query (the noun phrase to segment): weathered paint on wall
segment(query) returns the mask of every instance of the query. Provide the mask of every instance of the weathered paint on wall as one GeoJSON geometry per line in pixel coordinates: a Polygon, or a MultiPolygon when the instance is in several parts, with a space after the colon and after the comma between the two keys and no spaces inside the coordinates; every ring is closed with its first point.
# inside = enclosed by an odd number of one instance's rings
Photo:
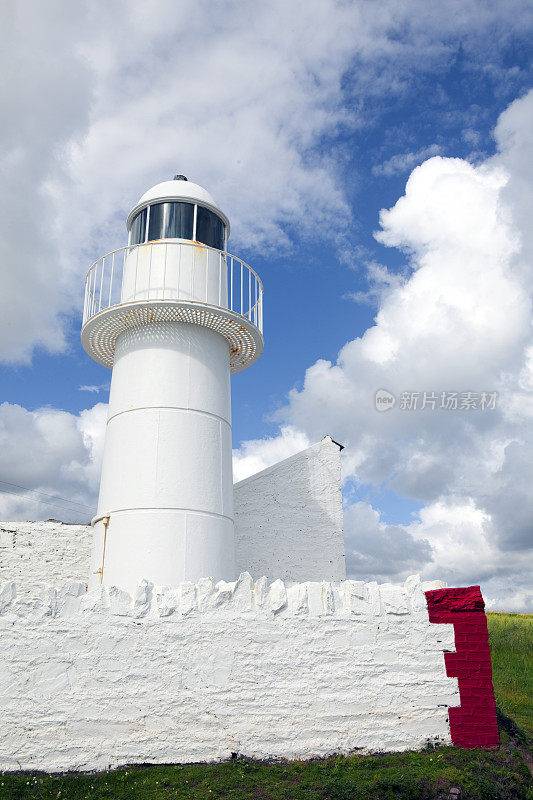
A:
{"type": "Polygon", "coordinates": [[[92,530],[89,525],[70,525],[55,521],[47,521],[25,522],[16,521],[12,522],[0,522],[0,582],[16,581],[19,594],[32,594],[41,583],[60,585],[70,579],[74,579],[87,582],[89,576],[92,530]]]}
{"type": "Polygon", "coordinates": [[[346,576],[343,531],[340,456],[340,447],[328,436],[317,444],[234,485],[234,505],[236,560],[238,571],[248,570],[255,579],[265,575],[271,580],[277,579],[298,581],[343,580],[346,576]]]}
{"type": "Polygon", "coordinates": [[[83,583],[68,582],[59,589],[44,586],[39,598],[18,597],[13,582],[0,586],[0,703],[3,735],[0,739],[0,769],[95,769],[136,762],[183,762],[228,758],[234,752],[256,757],[280,756],[290,758],[379,749],[392,750],[421,747],[428,741],[449,742],[448,707],[458,705],[457,681],[446,677],[442,651],[453,649],[453,627],[430,624],[423,589],[431,589],[414,578],[399,586],[352,581],[292,584],[252,580],[246,573],[235,583],[204,581],[162,591],[143,582],[133,597],[117,589],[100,587],[86,594],[83,583]]]}

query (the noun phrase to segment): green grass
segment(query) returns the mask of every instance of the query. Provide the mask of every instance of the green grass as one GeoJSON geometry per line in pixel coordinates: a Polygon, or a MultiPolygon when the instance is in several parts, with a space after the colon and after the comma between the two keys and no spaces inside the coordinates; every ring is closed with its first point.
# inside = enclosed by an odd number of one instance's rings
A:
{"type": "Polygon", "coordinates": [[[502,749],[496,752],[464,751],[453,748],[440,748],[433,751],[411,752],[378,756],[354,756],[307,762],[270,763],[241,760],[216,764],[204,764],[177,766],[146,766],[95,774],[73,774],[50,776],[46,774],[11,773],[1,776],[0,797],[42,800],[52,797],[70,800],[112,798],[119,800],[153,800],[223,798],[227,800],[321,800],[386,800],[423,800],[427,798],[448,797],[450,788],[460,788],[460,800],[500,800],[504,798],[527,798],[528,770],[517,751],[502,749]]]}
{"type": "Polygon", "coordinates": [[[120,800],[202,800],[209,798],[228,800],[441,800],[456,797],[460,800],[533,800],[530,774],[524,759],[525,735],[531,732],[531,686],[532,616],[489,614],[488,619],[497,702],[502,712],[502,745],[498,751],[468,751],[449,747],[410,752],[365,756],[359,755],[318,760],[271,763],[241,759],[215,764],[136,766],[100,773],[72,773],[61,775],[42,773],[0,773],[0,799],[19,800],[100,800],[105,797],[120,800]],[[460,794],[450,794],[450,789],[460,789],[460,794]]]}
{"type": "Polygon", "coordinates": [[[493,672],[493,681],[497,706],[508,717],[531,739],[533,735],[533,615],[503,614],[491,613],[487,615],[493,672]]]}

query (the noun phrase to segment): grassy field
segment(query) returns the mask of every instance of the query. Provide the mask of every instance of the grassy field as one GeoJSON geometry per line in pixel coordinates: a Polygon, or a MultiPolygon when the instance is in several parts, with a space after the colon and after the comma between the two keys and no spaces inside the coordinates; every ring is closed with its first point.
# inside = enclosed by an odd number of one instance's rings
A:
{"type": "Polygon", "coordinates": [[[0,776],[5,783],[0,788],[0,797],[44,800],[51,797],[71,800],[111,798],[118,800],[204,800],[209,797],[230,800],[376,800],[425,800],[431,798],[451,798],[450,789],[460,789],[459,800],[493,800],[527,798],[528,770],[517,751],[501,749],[497,752],[465,751],[452,748],[440,748],[432,752],[393,754],[382,756],[339,758],[309,762],[293,762],[278,764],[240,760],[220,764],[173,766],[153,766],[118,770],[108,773],[57,776],[18,774],[0,776]]]}
{"type": "Polygon", "coordinates": [[[335,758],[306,762],[265,763],[240,759],[220,764],[210,764],[131,767],[104,773],[53,775],[42,773],[0,773],[0,797],[12,800],[99,800],[104,797],[125,800],[201,800],[208,798],[230,800],[431,800],[533,800],[530,772],[524,759],[526,741],[532,730],[531,675],[533,616],[490,614],[488,618],[493,662],[495,692],[500,710],[502,745],[498,751],[467,751],[449,747],[417,752],[335,758]]]}
{"type": "Polygon", "coordinates": [[[533,736],[533,615],[499,614],[487,614],[493,671],[493,681],[497,705],[502,712],[514,721],[531,740],[533,736]]]}

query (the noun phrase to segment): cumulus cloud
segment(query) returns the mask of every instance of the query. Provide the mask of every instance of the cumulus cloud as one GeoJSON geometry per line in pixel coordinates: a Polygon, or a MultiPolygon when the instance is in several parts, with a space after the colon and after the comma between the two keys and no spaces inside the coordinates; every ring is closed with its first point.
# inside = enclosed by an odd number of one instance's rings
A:
{"type": "Polygon", "coordinates": [[[424,538],[415,538],[406,527],[386,524],[381,520],[379,512],[366,502],[356,502],[346,508],[344,515],[344,530],[346,546],[346,562],[347,574],[359,579],[378,580],[384,582],[390,580],[404,580],[409,575],[419,570],[433,558],[430,543],[424,538]]]}
{"type": "Polygon", "coordinates": [[[124,217],[146,187],[179,171],[209,188],[233,221],[233,241],[243,247],[289,249],[295,236],[312,237],[329,230],[344,255],[350,249],[345,236],[351,213],[345,197],[346,174],[342,151],[323,145],[341,133],[376,120],[376,99],[408,93],[414,69],[429,72],[440,69],[454,58],[458,43],[472,70],[479,69],[479,53],[491,52],[491,78],[504,82],[507,76],[502,47],[509,35],[526,30],[527,0],[513,0],[496,6],[476,0],[455,0],[438,8],[419,2],[345,3],[334,0],[302,0],[253,5],[163,0],[106,3],[23,0],[13,3],[4,28],[2,103],[4,122],[1,129],[3,186],[0,240],[2,273],[0,361],[28,363],[36,346],[56,353],[66,347],[69,315],[80,313],[82,278],[92,260],[125,242],[124,217]]]}
{"type": "Polygon", "coordinates": [[[0,407],[0,519],[38,519],[54,517],[67,521],[89,521],[95,512],[100,475],[107,406],[100,403],[78,415],[46,407],[31,412],[16,404],[2,403],[0,407]]]}
{"type": "Polygon", "coordinates": [[[427,542],[431,548],[432,560],[422,566],[421,573],[428,579],[444,578],[452,585],[466,585],[480,582],[489,607],[513,611],[531,611],[533,607],[533,592],[531,584],[532,558],[527,551],[531,541],[522,548],[506,548],[499,540],[497,533],[497,524],[486,509],[480,507],[478,498],[468,498],[463,495],[459,497],[448,496],[430,504],[421,510],[419,519],[408,526],[407,531],[415,540],[427,542]]]}
{"type": "Polygon", "coordinates": [[[88,125],[91,94],[89,70],[77,54],[73,45],[78,37],[76,9],[53,0],[46,8],[32,3],[15,3],[3,17],[2,71],[4,78],[0,92],[4,114],[0,132],[2,188],[0,199],[0,258],[2,281],[0,297],[0,360],[8,362],[27,362],[34,348],[41,347],[53,352],[65,348],[65,330],[63,314],[72,308],[72,287],[68,278],[79,266],[62,262],[57,237],[57,209],[47,198],[44,189],[45,180],[52,174],[58,182],[68,180],[68,169],[62,157],[63,148],[75,137],[81,135],[88,125]],[[62,18],[62,27],[51,25],[49,19],[62,18]]]}
{"type": "Polygon", "coordinates": [[[282,426],[279,434],[269,438],[244,441],[239,448],[233,451],[233,475],[235,483],[301,451],[311,445],[308,437],[303,433],[289,426],[282,426]]]}
{"type": "Polygon", "coordinates": [[[477,167],[460,159],[433,157],[412,171],[404,194],[392,208],[382,211],[377,239],[388,246],[401,249],[409,259],[410,275],[384,295],[373,326],[341,349],[336,363],[319,360],[306,371],[303,389],[290,392],[288,404],[278,417],[315,441],[324,427],[347,446],[344,471],[355,482],[384,486],[424,504],[418,521],[395,528],[382,523],[377,512],[360,503],[347,510],[347,548],[353,572],[405,574],[401,558],[393,564],[386,554],[392,540],[404,543],[407,570],[417,567],[424,575],[462,583],[484,581],[503,597],[512,595],[511,586],[523,598],[533,530],[533,509],[530,498],[532,453],[531,448],[531,235],[529,223],[533,202],[522,173],[529,171],[533,152],[531,118],[533,92],[516,102],[501,116],[495,132],[500,152],[477,167]],[[400,397],[402,392],[435,393],[436,408],[402,409],[400,404],[381,414],[374,408],[374,394],[381,387],[400,397]],[[439,408],[441,395],[452,391],[477,393],[478,408],[469,410],[439,408]],[[478,407],[482,391],[499,395],[493,411],[478,407]]]}

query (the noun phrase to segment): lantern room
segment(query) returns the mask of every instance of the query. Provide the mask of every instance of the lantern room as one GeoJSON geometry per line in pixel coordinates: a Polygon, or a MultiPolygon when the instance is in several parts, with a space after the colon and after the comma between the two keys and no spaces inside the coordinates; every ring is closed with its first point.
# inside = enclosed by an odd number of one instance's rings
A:
{"type": "Polygon", "coordinates": [[[178,175],[171,181],[167,181],[156,185],[143,195],[128,217],[127,222],[129,237],[129,245],[134,245],[163,240],[189,240],[221,251],[225,251],[230,228],[228,219],[216,205],[210,194],[200,186],[187,180],[184,176],[178,175]]]}

